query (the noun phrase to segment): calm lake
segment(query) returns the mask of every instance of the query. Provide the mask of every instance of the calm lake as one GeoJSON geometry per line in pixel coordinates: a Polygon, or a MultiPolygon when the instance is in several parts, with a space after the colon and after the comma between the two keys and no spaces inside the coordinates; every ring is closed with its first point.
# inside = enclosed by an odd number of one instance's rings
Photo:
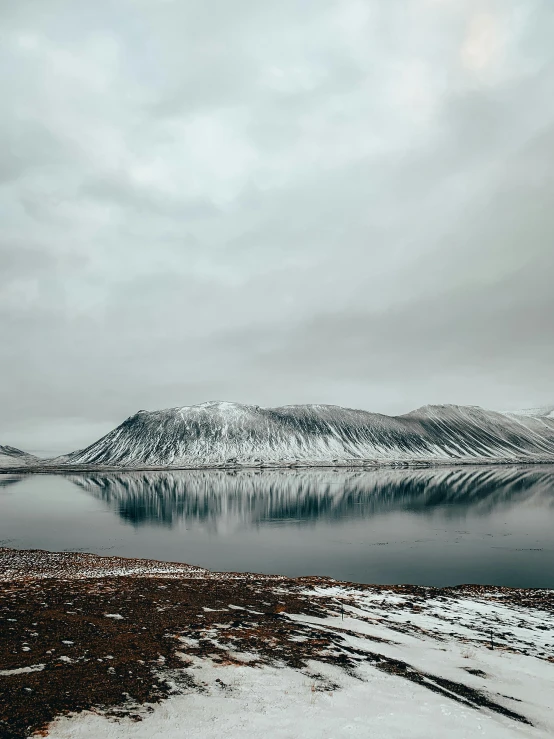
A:
{"type": "Polygon", "coordinates": [[[554,587],[554,468],[543,466],[402,470],[350,471],[320,470],[226,472],[222,471],[65,475],[0,475],[0,546],[80,551],[185,562],[223,571],[248,571],[297,575],[322,574],[345,580],[373,583],[414,583],[434,585],[477,583],[527,587],[554,587]]]}

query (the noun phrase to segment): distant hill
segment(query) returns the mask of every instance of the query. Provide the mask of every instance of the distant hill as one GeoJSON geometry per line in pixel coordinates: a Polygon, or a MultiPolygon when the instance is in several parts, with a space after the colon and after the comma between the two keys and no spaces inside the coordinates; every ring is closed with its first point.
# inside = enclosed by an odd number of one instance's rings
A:
{"type": "Polygon", "coordinates": [[[13,447],[0,445],[0,469],[30,465],[40,464],[41,460],[35,456],[13,447]]]}

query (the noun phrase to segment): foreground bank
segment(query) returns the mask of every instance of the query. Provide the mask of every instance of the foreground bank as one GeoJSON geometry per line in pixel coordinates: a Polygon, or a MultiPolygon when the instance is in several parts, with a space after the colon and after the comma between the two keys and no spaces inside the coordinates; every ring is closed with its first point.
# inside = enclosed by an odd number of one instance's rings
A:
{"type": "Polygon", "coordinates": [[[221,574],[183,565],[72,554],[0,549],[0,735],[16,739],[41,731],[54,738],[85,737],[271,736],[280,737],[424,737],[433,736],[541,737],[554,734],[554,723],[549,704],[554,691],[554,592],[470,586],[448,589],[363,586],[316,578],[291,579],[248,574],[221,574]]]}

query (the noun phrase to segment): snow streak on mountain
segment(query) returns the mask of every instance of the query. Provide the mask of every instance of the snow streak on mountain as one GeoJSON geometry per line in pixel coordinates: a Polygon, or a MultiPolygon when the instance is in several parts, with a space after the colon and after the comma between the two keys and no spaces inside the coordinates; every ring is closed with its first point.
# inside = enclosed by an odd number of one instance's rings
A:
{"type": "Polygon", "coordinates": [[[222,465],[278,465],[358,464],[362,462],[467,462],[554,461],[554,419],[548,414],[518,414],[487,411],[478,407],[448,405],[426,406],[405,415],[393,417],[329,405],[304,405],[267,408],[224,402],[209,402],[198,405],[151,412],[140,411],[91,446],[50,461],[58,465],[90,465],[104,467],[202,467],[222,465]]]}

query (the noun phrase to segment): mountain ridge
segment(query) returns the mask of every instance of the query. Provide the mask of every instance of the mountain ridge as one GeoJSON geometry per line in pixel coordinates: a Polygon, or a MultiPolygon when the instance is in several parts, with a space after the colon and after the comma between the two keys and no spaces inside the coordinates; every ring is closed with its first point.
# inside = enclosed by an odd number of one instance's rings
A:
{"type": "Polygon", "coordinates": [[[193,406],[183,406],[155,411],[138,411],[102,438],[85,448],[52,460],[59,464],[81,464],[132,467],[142,466],[163,467],[251,464],[342,464],[366,461],[378,463],[440,461],[554,461],[554,419],[487,411],[477,406],[443,405],[427,405],[403,415],[391,416],[338,406],[320,404],[283,406],[271,408],[221,401],[209,401],[193,406]]]}
{"type": "Polygon", "coordinates": [[[194,406],[183,406],[153,411],[139,410],[105,435],[85,448],[45,461],[10,447],[0,447],[0,467],[91,468],[160,469],[248,466],[342,466],[366,464],[404,464],[554,462],[554,419],[548,408],[520,412],[500,412],[453,404],[426,405],[402,415],[393,416],[327,404],[292,405],[269,408],[225,401],[208,401],[194,406]]]}

